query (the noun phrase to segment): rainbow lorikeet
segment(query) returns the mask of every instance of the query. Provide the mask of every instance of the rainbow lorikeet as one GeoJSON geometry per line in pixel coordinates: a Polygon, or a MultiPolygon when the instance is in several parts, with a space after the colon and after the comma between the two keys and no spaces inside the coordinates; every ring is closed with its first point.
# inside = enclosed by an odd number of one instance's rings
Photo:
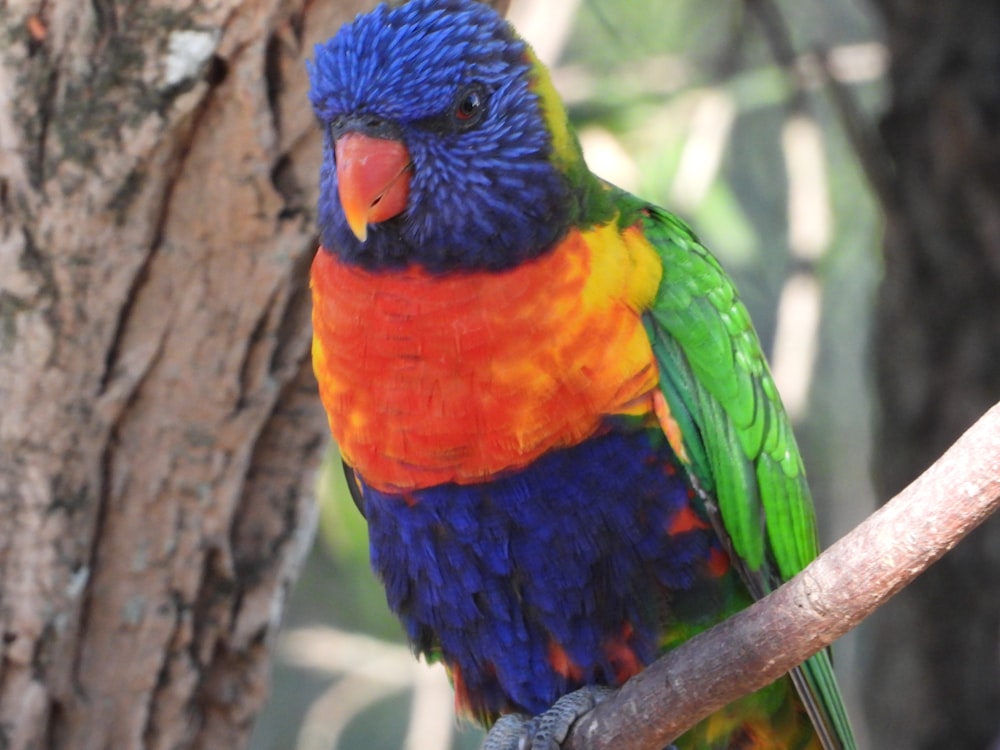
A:
{"type": "MultiPolygon", "coordinates": [[[[593,686],[617,687],[669,648],[742,608],[803,568],[818,553],[814,516],[798,449],[749,319],[727,275],[686,225],[667,212],[605,182],[591,173],[546,70],[501,16],[474,0],[415,0],[360,16],[315,51],[309,96],[325,134],[318,212],[321,247],[312,266],[314,362],[322,399],[357,502],[369,523],[372,564],[416,651],[448,668],[460,710],[488,725],[504,714],[543,715],[559,698],[593,686]]],[[[787,677],[711,716],[677,741],[679,748],[851,748],[854,742],[825,651],[787,677]]]]}

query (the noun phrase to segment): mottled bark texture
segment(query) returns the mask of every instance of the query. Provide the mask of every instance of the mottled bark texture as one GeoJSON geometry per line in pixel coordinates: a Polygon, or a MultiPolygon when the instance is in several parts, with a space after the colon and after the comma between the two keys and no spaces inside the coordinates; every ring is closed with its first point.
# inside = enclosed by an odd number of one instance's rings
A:
{"type": "Polygon", "coordinates": [[[313,521],[311,474],[327,432],[309,367],[308,265],[315,247],[312,213],[319,141],[305,95],[304,57],[365,2],[324,3],[222,0],[210,3],[0,0],[0,645],[0,748],[240,748],[265,697],[268,654],[291,581],[309,543],[313,521]]]}
{"type": "MultiPolygon", "coordinates": [[[[993,0],[962,0],[932,4],[919,0],[875,0],[884,20],[891,56],[891,103],[881,131],[895,173],[882,192],[886,205],[885,278],[880,292],[874,348],[881,413],[881,437],[875,462],[881,497],[889,497],[915,476],[1000,395],[1000,19],[1000,6],[993,0]]],[[[1000,518],[992,519],[880,612],[871,625],[865,702],[875,748],[985,748],[1000,731],[1000,518]]]]}

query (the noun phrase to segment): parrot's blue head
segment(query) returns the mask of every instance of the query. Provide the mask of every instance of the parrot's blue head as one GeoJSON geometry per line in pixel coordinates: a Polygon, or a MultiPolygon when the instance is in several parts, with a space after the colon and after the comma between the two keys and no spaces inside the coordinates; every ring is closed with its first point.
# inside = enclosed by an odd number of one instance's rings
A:
{"type": "Polygon", "coordinates": [[[496,12],[476,0],[413,0],[393,9],[384,5],[344,26],[333,39],[317,47],[312,65],[310,99],[325,132],[318,215],[322,245],[346,261],[370,268],[420,266],[430,271],[503,269],[543,253],[563,235],[577,214],[570,174],[583,165],[578,146],[545,71],[528,47],[496,12]]]}

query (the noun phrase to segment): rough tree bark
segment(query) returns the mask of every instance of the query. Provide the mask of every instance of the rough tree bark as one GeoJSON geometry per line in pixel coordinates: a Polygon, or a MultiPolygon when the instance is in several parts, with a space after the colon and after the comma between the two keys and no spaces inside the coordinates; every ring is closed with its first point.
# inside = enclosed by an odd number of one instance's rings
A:
{"type": "Polygon", "coordinates": [[[313,514],[308,481],[326,432],[310,372],[307,269],[315,247],[311,215],[319,141],[306,100],[303,62],[317,42],[368,2],[306,3],[274,0],[164,3],[60,0],[0,0],[0,634],[0,746],[7,748],[226,748],[243,746],[265,694],[268,652],[288,588],[309,540],[313,514]]]}
{"type": "MultiPolygon", "coordinates": [[[[875,0],[884,18],[891,55],[892,101],[882,125],[883,140],[894,167],[894,176],[881,192],[886,202],[885,277],[880,294],[875,345],[882,439],[876,462],[881,497],[890,497],[920,471],[1000,395],[1000,115],[1000,6],[991,0],[961,0],[951,3],[927,3],[916,0],[875,0]]],[[[874,747],[939,748],[985,748],[1000,731],[1000,520],[992,519],[877,615],[874,621],[865,699],[874,747]]]]}

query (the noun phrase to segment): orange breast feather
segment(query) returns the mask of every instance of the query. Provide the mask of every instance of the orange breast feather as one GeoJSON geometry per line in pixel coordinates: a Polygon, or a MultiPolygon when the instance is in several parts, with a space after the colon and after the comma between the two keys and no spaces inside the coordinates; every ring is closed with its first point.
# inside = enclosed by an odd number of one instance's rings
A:
{"type": "Polygon", "coordinates": [[[312,267],[314,342],[314,366],[332,432],[344,457],[372,485],[387,491],[422,488],[449,481],[469,484],[527,464],[551,448],[575,444],[598,432],[605,414],[648,412],[657,377],[653,356],[638,314],[654,296],[661,272],[657,258],[638,232],[607,226],[584,233],[573,231],[556,249],[543,257],[501,273],[460,273],[434,276],[415,269],[375,273],[344,264],[321,249],[312,267]]]}

